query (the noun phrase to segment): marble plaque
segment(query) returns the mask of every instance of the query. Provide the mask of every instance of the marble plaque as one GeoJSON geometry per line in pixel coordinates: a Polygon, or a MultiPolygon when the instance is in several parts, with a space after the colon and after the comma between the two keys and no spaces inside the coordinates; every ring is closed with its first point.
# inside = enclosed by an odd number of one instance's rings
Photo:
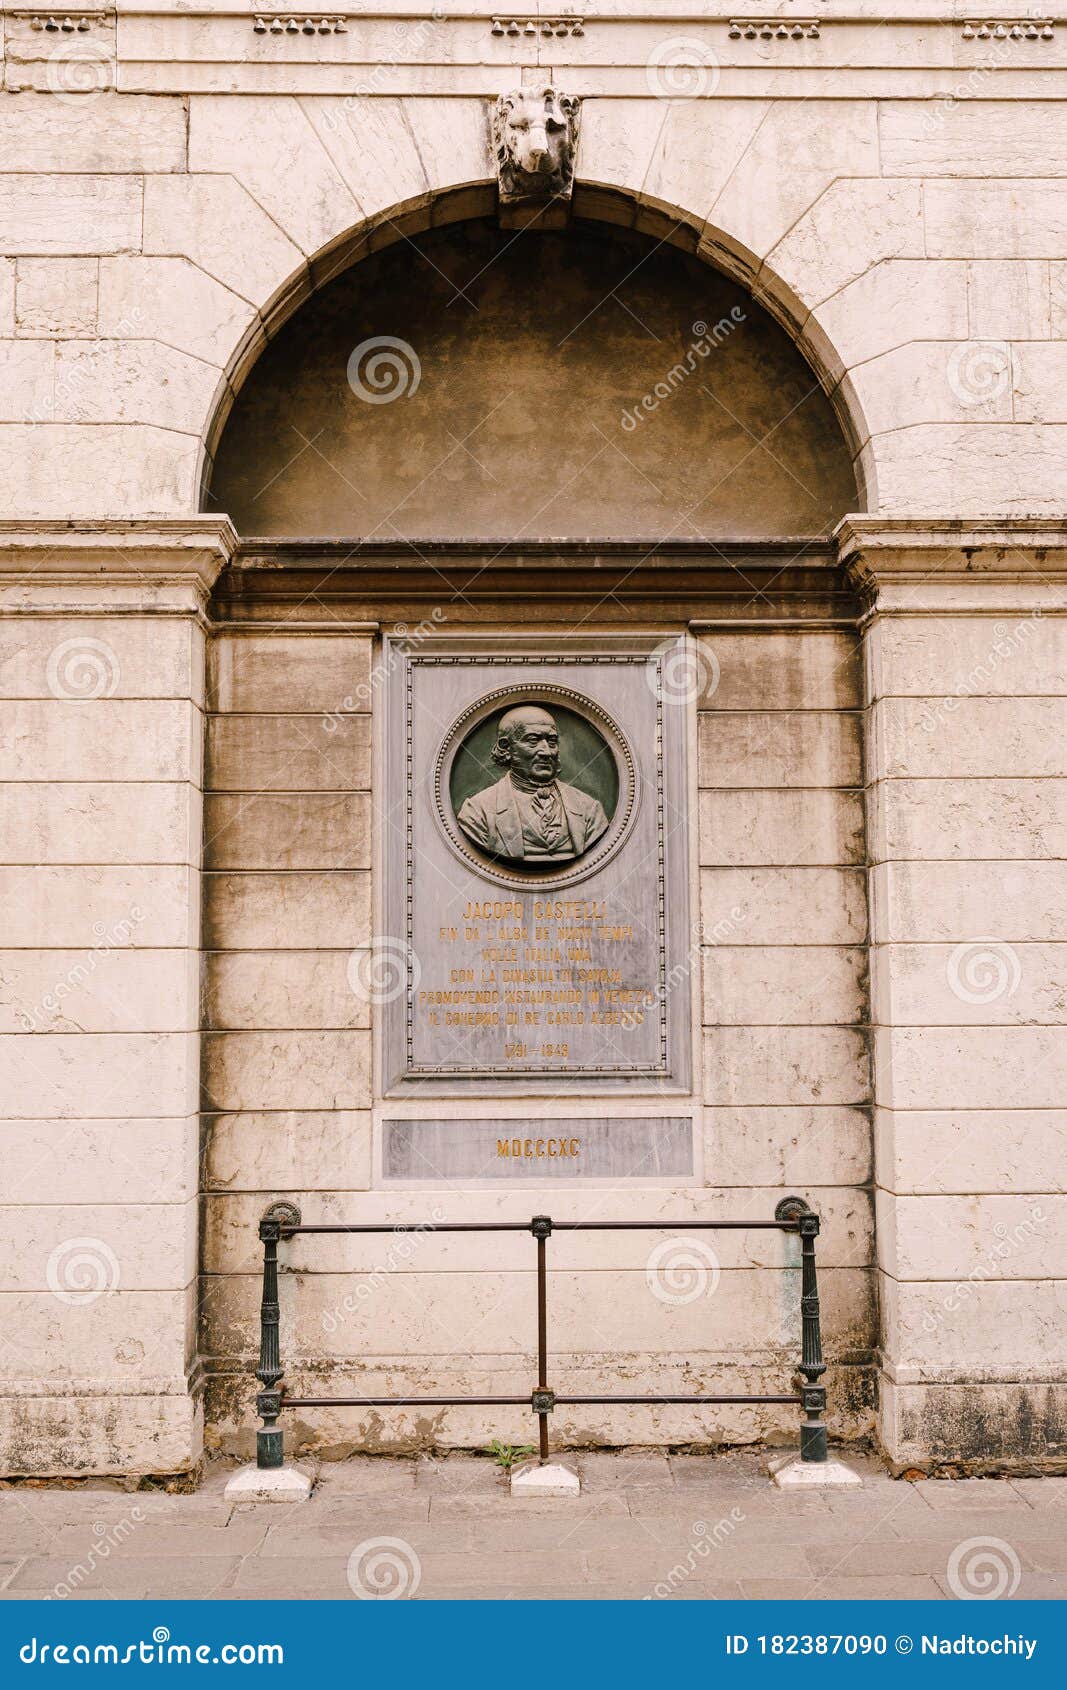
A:
{"type": "Polygon", "coordinates": [[[687,1090],[691,980],[687,885],[688,842],[685,797],[686,694],[670,682],[679,672],[679,644],[653,637],[491,639],[473,636],[390,641],[386,659],[390,690],[384,772],[386,927],[382,941],[398,964],[398,989],[384,1008],[386,1090],[394,1095],[413,1088],[491,1093],[616,1089],[635,1083],[672,1090],[687,1090]]]}
{"type": "Polygon", "coordinates": [[[688,1178],[694,1173],[693,1120],[685,1116],[608,1117],[497,1119],[385,1119],[382,1124],[382,1180],[548,1180],[589,1178],[651,1182],[666,1177],[688,1178]]]}

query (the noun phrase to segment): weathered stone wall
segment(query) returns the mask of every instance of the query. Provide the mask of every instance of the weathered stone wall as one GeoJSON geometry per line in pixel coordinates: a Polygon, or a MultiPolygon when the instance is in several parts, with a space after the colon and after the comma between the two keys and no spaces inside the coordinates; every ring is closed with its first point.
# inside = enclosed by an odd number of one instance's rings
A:
{"type": "MultiPolygon", "coordinates": [[[[854,461],[862,510],[912,525],[888,541],[860,527],[844,548],[870,599],[866,781],[869,788],[883,1372],[881,1433],[898,1459],[1042,1460],[1063,1457],[1063,1362],[1046,1338],[1065,1279],[1060,1204],[1063,1151],[1056,848],[1063,587],[1067,178],[1063,25],[993,39],[912,1],[826,9],[817,36],[764,38],[681,4],[682,32],[702,46],[694,78],[671,83],[663,23],[597,17],[580,37],[501,38],[473,11],[438,21],[359,17],[332,34],[258,32],[252,15],[107,10],[88,4],[77,43],[19,13],[5,16],[0,129],[0,449],[9,771],[18,802],[5,888],[5,1133],[4,1236],[16,1241],[4,1283],[6,1463],[41,1470],[167,1470],[198,1458],[190,1118],[198,1015],[184,966],[197,951],[200,671],[206,592],[233,545],[221,521],[194,518],[231,403],[270,333],[349,261],[439,223],[494,214],[486,102],[518,82],[549,75],[584,101],[573,210],[684,246],[745,283],[797,341],[832,401],[854,461]],[[54,1250],[88,1237],[119,1260],[119,1289],[71,1304],[48,1288],[54,1250]],[[119,680],[101,695],[56,693],[50,654],[83,635],[117,653],[119,680]],[[941,985],[961,947],[992,943],[1011,991],[976,1004],[941,985]],[[1040,609],[1035,634],[988,676],[979,618],[1025,623],[1040,609]],[[102,959],[94,948],[136,904],[147,917],[102,959]],[[111,1172],[128,1127],[137,1167],[111,1172]],[[910,613],[889,593],[903,556],[910,613]]],[[[243,1172],[225,1150],[235,1080],[251,1115],[291,1114],[286,1073],[328,1074],[328,1048],[366,1035],[341,1020],[328,964],[296,963],[281,1006],[251,960],[266,932],[298,938],[283,909],[255,905],[274,870],[244,866],[247,919],[231,899],[212,966],[206,1072],[219,1104],[209,1177],[223,1185],[243,1172]],[[293,1003],[314,1025],[276,1027],[293,1003]]],[[[826,999],[801,1032],[712,1032],[706,1075],[713,1087],[740,1086],[745,1059],[783,1122],[814,1077],[837,1076],[827,1184],[859,1179],[851,963],[834,957],[826,999]]],[[[705,874],[763,872],[758,946],[791,950],[796,897],[771,921],[776,872],[845,875],[842,826],[833,863],[705,865],[705,874]]],[[[708,978],[741,1017],[773,963],[781,1000],[805,1001],[792,958],[743,959],[725,982],[713,946],[708,978]]],[[[355,775],[323,804],[291,803],[284,824],[312,857],[324,850],[323,808],[353,818],[355,775]]],[[[213,1218],[208,1261],[252,1268],[252,1192],[237,1228],[213,1218]]],[[[204,1319],[212,1353],[248,1350],[248,1307],[216,1320],[210,1302],[204,1319]]],[[[831,1283],[867,1246],[851,1220],[827,1228],[831,1283]]],[[[848,903],[837,880],[818,946],[854,951],[848,903]]],[[[841,727],[826,725],[815,755],[830,785],[849,786],[835,759],[841,727]]],[[[736,1092],[752,1167],[766,1118],[736,1092]]],[[[248,1136],[287,1162],[296,1124],[248,1136]]],[[[861,1339],[853,1293],[833,1316],[841,1341],[861,1339]]],[[[707,1119],[724,1169],[731,1141],[715,1106],[707,1119]]],[[[292,871],[310,876],[365,873],[334,863],[292,871]]],[[[701,850],[720,850],[714,798],[701,850]]],[[[358,1121],[337,1154],[364,1157],[358,1121]]],[[[224,832],[210,847],[224,883],[224,832]]],[[[325,920],[343,934],[354,903],[325,920]]]]}
{"type": "Polygon", "coordinates": [[[727,1169],[747,1183],[804,1187],[824,1183],[828,1168],[848,1173],[847,1183],[865,1184],[869,1174],[869,1124],[861,1109],[868,1096],[863,1026],[866,1022],[866,915],[858,647],[850,633],[754,630],[700,635],[709,683],[698,710],[699,850],[703,912],[703,992],[709,1183],[718,1183],[727,1169]]]}
{"type": "MultiPolygon", "coordinates": [[[[871,1174],[870,1084],[867,1045],[867,932],[859,652],[853,632],[722,628],[699,636],[705,686],[698,713],[699,839],[703,950],[702,967],[706,1186],[736,1188],[748,1214],[765,1213],[790,1190],[804,1193],[829,1222],[819,1253],[828,1352],[835,1364],[855,1363],[855,1370],[834,1373],[834,1412],[838,1433],[869,1428],[870,1382],[865,1366],[877,1332],[871,1276],[872,1224],[867,1187],[871,1174]]],[[[756,1349],[767,1337],[742,1325],[731,1340],[756,1349]]]]}
{"type": "MultiPolygon", "coordinates": [[[[359,989],[359,954],[371,943],[371,719],[367,705],[372,641],[368,634],[236,630],[217,636],[212,645],[206,771],[203,989],[206,1219],[202,1341],[211,1366],[232,1388],[220,1390],[222,1418],[234,1415],[233,1374],[258,1346],[257,1276],[261,1261],[256,1227],[266,1203],[282,1192],[298,1193],[306,1210],[312,1193],[339,1217],[371,1181],[372,1060],[369,1005],[359,989]]],[[[330,1349],[313,1304],[300,1312],[306,1335],[286,1323],[287,1354],[330,1349]]],[[[247,1387],[241,1380],[236,1418],[248,1424],[247,1387]]]]}
{"type": "MultiPolygon", "coordinates": [[[[361,986],[361,948],[371,943],[370,786],[375,786],[381,849],[396,849],[385,787],[370,775],[371,708],[381,710],[380,654],[368,634],[231,628],[213,641],[205,811],[205,1041],[207,1223],[203,1304],[210,1440],[249,1449],[248,1364],[258,1341],[258,1216],[274,1196],[293,1197],[308,1220],[356,1218],[413,1226],[436,1219],[527,1219],[543,1196],[492,1181],[398,1193],[373,1186],[371,1009],[361,986]]],[[[679,1218],[768,1218],[787,1191],[804,1191],[823,1212],[822,1291],[839,1435],[870,1429],[874,1323],[865,985],[865,913],[858,642],[851,632],[720,632],[702,637],[693,672],[704,681],[694,741],[702,911],[688,963],[702,982],[705,1031],[694,1052],[704,1123],[703,1174],[671,1191],[662,1181],[607,1193],[557,1185],[547,1205],[557,1217],[634,1213],[679,1218]]],[[[533,1244],[525,1237],[297,1239],[286,1247],[282,1338],[290,1389],[322,1394],[524,1393],[533,1370],[533,1244]]],[[[647,1266],[658,1235],[556,1235],[550,1249],[552,1376],[558,1391],[780,1390],[788,1385],[799,1347],[796,1247],[771,1234],[704,1234],[677,1284],[647,1266]]],[[[482,1445],[495,1435],[519,1439],[530,1429],[521,1411],[304,1412],[295,1431],[312,1448],[392,1447],[410,1440],[482,1445]]],[[[792,1433],[793,1411],[559,1410],[553,1435],[581,1441],[713,1441],[792,1433]]],[[[595,1096],[537,1101],[539,1119],[605,1109],[595,1096]]]]}
{"type": "MultiPolygon", "coordinates": [[[[777,48],[774,65],[748,61],[744,77],[723,77],[714,98],[676,101],[614,90],[587,70],[574,209],[694,246],[746,281],[801,340],[840,406],[872,508],[920,515],[949,506],[970,514],[1055,512],[1063,502],[1060,352],[1063,341],[1063,104],[1036,97],[1064,45],[1013,43],[1003,67],[948,39],[947,25],[908,63],[878,76],[822,45],[821,98],[777,48]]],[[[88,100],[27,90],[4,100],[5,193],[0,221],[10,365],[0,446],[4,486],[17,514],[51,516],[60,484],[66,511],[79,516],[186,512],[194,505],[208,426],[263,344],[266,328],[358,252],[443,220],[492,210],[485,96],[510,84],[510,65],[479,71],[477,95],[453,88],[452,97],[325,94],[305,51],[296,63],[272,37],[274,93],[185,93],[202,83],[182,62],[123,69],[124,92],[88,100]],[[173,92],[132,93],[146,82],[173,92]]],[[[153,19],[154,52],[171,36],[175,56],[194,19],[153,19]]],[[[228,84],[248,90],[258,79],[237,65],[228,84]]],[[[145,24],[123,19],[131,43],[145,24]]]]}
{"type": "Polygon", "coordinates": [[[174,524],[156,533],[74,536],[57,529],[42,548],[39,535],[4,531],[4,615],[0,622],[0,693],[4,720],[0,1043],[4,1078],[3,1173],[4,1388],[0,1424],[5,1470],[17,1472],[117,1472],[185,1470],[200,1444],[197,1297],[198,1244],[200,839],[205,643],[202,604],[219,562],[203,525],[174,524]],[[143,588],[163,561],[154,594],[143,588]]]}
{"type": "Polygon", "coordinates": [[[878,1263],[883,1326],[882,1415],[885,1441],[899,1460],[1047,1460],[1062,1453],[1064,1438],[1061,1351],[1065,1224],[1063,1083],[1064,951],[1058,942],[1063,888],[1062,731],[1067,660],[1058,556],[1015,550],[1010,532],[971,533],[966,558],[952,532],[870,523],[845,539],[870,575],[873,595],[865,625],[872,992],[876,1088],[878,1263]],[[999,550],[1003,578],[987,573],[999,550]]]}

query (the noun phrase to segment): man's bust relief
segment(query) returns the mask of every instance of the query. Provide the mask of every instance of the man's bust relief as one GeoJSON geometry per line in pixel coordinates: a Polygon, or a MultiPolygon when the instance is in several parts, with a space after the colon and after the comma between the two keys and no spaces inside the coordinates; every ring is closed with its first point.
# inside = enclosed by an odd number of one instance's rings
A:
{"type": "Polygon", "coordinates": [[[532,866],[561,864],[583,855],[608,828],[608,819],[600,802],[583,791],[558,779],[559,741],[555,718],[540,705],[520,705],[506,712],[500,722],[492,758],[507,770],[502,779],[463,802],[456,819],[465,835],[486,854],[532,866]]]}

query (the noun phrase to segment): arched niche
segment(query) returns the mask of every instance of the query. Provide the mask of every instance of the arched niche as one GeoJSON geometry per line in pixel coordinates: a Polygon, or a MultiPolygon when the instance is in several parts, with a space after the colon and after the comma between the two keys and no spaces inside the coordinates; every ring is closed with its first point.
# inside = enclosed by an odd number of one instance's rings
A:
{"type": "Polygon", "coordinates": [[[274,336],[245,381],[220,436],[204,508],[228,512],[242,535],[268,538],[718,540],[827,535],[841,515],[860,506],[851,458],[833,410],[812,370],[787,334],[741,286],[687,252],[634,231],[578,221],[564,232],[503,232],[485,218],[405,238],[352,266],[319,289],[274,336]]]}

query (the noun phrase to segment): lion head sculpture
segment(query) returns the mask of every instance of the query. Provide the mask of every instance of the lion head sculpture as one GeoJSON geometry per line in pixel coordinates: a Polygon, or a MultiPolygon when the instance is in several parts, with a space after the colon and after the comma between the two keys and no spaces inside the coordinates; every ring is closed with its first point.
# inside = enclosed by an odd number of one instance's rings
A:
{"type": "Polygon", "coordinates": [[[493,137],[498,166],[500,198],[503,204],[519,200],[569,197],[572,189],[578,125],[579,100],[560,93],[553,87],[529,87],[500,95],[493,112],[493,137]]]}

